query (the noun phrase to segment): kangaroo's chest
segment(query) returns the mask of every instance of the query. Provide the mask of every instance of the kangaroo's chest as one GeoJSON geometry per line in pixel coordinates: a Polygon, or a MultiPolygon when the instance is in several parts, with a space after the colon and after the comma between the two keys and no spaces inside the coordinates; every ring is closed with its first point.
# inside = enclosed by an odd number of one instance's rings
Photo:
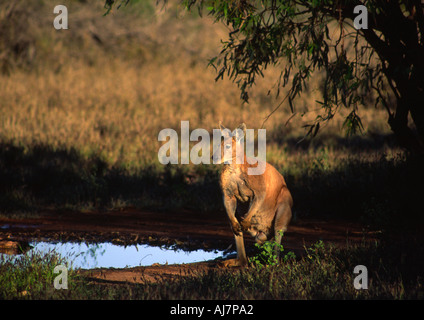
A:
{"type": "Polygon", "coordinates": [[[224,191],[227,195],[232,195],[236,197],[240,202],[250,202],[254,195],[253,191],[249,186],[247,182],[243,177],[243,175],[237,174],[237,172],[233,173],[232,171],[228,173],[224,173],[221,179],[222,186],[224,191]]]}

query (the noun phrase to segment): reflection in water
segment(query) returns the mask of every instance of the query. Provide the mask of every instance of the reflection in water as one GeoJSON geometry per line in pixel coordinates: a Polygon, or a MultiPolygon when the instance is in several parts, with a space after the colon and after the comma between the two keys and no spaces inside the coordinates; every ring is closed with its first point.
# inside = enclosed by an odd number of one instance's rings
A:
{"type": "Polygon", "coordinates": [[[43,253],[52,251],[57,252],[71,263],[73,268],[82,268],[86,269],[97,268],[111,268],[109,267],[119,268],[151,265],[155,263],[164,264],[176,264],[198,262],[214,259],[223,256],[223,251],[214,251],[208,252],[203,250],[189,251],[171,249],[167,249],[145,245],[120,246],[109,243],[90,244],[80,243],[61,243],[39,242],[33,242],[31,245],[33,249],[43,253]]]}

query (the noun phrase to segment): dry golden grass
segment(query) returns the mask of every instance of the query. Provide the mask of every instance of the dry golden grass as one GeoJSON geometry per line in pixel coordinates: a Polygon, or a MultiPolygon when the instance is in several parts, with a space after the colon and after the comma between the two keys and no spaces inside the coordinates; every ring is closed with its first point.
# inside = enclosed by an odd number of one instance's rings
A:
{"type": "MultiPolygon", "coordinates": [[[[242,105],[236,84],[227,80],[215,82],[216,72],[206,62],[220,51],[220,39],[225,39],[227,29],[206,17],[201,19],[183,12],[170,0],[167,11],[162,12],[154,6],[156,1],[131,1],[134,5],[102,18],[104,0],[93,2],[63,0],[69,11],[69,31],[55,31],[52,25],[54,1],[0,1],[0,215],[23,217],[28,213],[59,210],[117,209],[132,206],[175,211],[179,208],[224,215],[216,166],[163,166],[158,164],[157,153],[161,143],[156,140],[161,129],[168,128],[179,130],[181,120],[190,120],[190,129],[203,128],[212,131],[221,120],[230,129],[245,121],[248,128],[260,128],[264,121],[285,95],[284,91],[275,100],[275,89],[271,91],[280,72],[278,67],[268,69],[252,91],[249,105],[242,105]]],[[[387,142],[386,137],[390,132],[385,111],[368,106],[359,110],[365,128],[364,135],[347,140],[342,132],[343,112],[326,125],[312,142],[297,144],[306,132],[301,126],[312,122],[320,110],[314,100],[319,100],[320,74],[310,81],[309,88],[296,101],[296,114],[293,118],[287,103],[271,116],[263,127],[267,129],[267,159],[283,173],[294,198],[294,219],[305,217],[328,219],[347,218],[390,230],[387,234],[395,234],[422,225],[422,192],[413,185],[420,185],[424,176],[421,163],[407,162],[395,155],[400,150],[387,142]]],[[[397,240],[412,233],[405,232],[395,240],[397,247],[391,245],[367,252],[373,262],[376,254],[391,257],[394,262],[392,270],[406,270],[413,280],[408,298],[420,294],[415,288],[423,288],[416,281],[417,268],[409,270],[404,266],[414,266],[414,247],[407,259],[397,259],[406,246],[397,240]]],[[[326,268],[323,280],[309,279],[311,267],[307,265],[304,273],[299,272],[300,278],[319,282],[318,298],[327,294],[320,289],[329,276],[326,268]]],[[[320,261],[340,262],[353,255],[355,248],[335,257],[316,258],[320,261]]],[[[397,288],[388,280],[381,285],[390,289],[382,297],[398,297],[397,288]]],[[[398,273],[394,272],[387,279],[398,279],[398,273]]],[[[174,287],[180,292],[188,284],[174,287]]],[[[364,257],[362,248],[355,255],[364,257]]],[[[224,278],[225,287],[227,291],[229,280],[224,278]]],[[[297,297],[298,287],[292,286],[297,297]]],[[[355,260],[345,265],[356,265],[355,260]]]]}
{"type": "MultiPolygon", "coordinates": [[[[172,4],[164,11],[150,4],[148,20],[139,3],[103,18],[101,2],[94,5],[69,2],[70,30],[56,31],[51,25],[53,4],[48,1],[45,5],[33,6],[26,11],[22,5],[17,7],[24,11],[32,29],[37,22],[35,15],[41,16],[37,31],[27,33],[33,38],[28,49],[35,52],[29,69],[15,68],[8,74],[0,75],[0,135],[2,140],[28,146],[36,142],[56,147],[75,148],[86,156],[101,155],[111,166],[118,161],[136,166],[157,162],[157,152],[160,144],[157,140],[158,132],[165,128],[175,128],[179,133],[180,121],[190,120],[190,129],[204,128],[210,131],[221,121],[228,127],[233,128],[243,121],[250,128],[260,128],[264,120],[284,96],[284,92],[275,100],[275,89],[271,91],[279,74],[278,66],[267,70],[265,75],[252,90],[250,103],[246,106],[241,103],[237,86],[229,80],[215,82],[216,73],[213,68],[207,66],[207,60],[219,52],[221,39],[225,39],[226,28],[206,18],[198,19],[172,4]]],[[[309,89],[296,102],[296,114],[293,119],[287,103],[268,119],[263,127],[267,129],[268,158],[277,164],[289,161],[291,157],[287,152],[287,140],[291,138],[297,141],[307,132],[301,126],[314,120],[319,110],[319,75],[311,81],[309,89]]],[[[373,132],[381,134],[389,133],[384,110],[368,108],[360,110],[366,133],[373,132]]],[[[338,116],[323,129],[321,134],[343,137],[342,127],[343,115],[338,116]]],[[[293,162],[298,161],[300,157],[310,157],[310,153],[297,151],[293,162]]],[[[336,152],[330,149],[325,152],[336,152]]]]}

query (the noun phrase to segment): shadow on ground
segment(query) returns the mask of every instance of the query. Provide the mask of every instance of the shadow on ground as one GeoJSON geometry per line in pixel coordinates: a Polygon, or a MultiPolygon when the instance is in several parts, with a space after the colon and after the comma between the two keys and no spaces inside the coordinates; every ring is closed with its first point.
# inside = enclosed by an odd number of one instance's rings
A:
{"type": "MultiPolygon", "coordinates": [[[[190,173],[182,166],[153,166],[145,168],[128,170],[123,166],[110,166],[99,156],[82,157],[75,149],[57,148],[41,144],[35,144],[29,148],[17,146],[12,143],[0,143],[0,209],[5,215],[22,212],[35,212],[47,208],[55,210],[78,210],[85,209],[104,210],[122,207],[153,208],[157,210],[182,209],[194,209],[200,212],[215,212],[223,210],[216,166],[196,166],[196,173],[190,173]]],[[[299,173],[288,171],[284,174],[295,201],[294,211],[297,217],[332,219],[351,219],[381,226],[391,226],[399,229],[402,225],[416,225],[417,220],[422,221],[423,204],[421,200],[423,188],[421,184],[424,179],[424,171],[419,160],[402,158],[388,160],[382,157],[374,161],[356,160],[345,161],[332,170],[316,167],[299,173]]]]}

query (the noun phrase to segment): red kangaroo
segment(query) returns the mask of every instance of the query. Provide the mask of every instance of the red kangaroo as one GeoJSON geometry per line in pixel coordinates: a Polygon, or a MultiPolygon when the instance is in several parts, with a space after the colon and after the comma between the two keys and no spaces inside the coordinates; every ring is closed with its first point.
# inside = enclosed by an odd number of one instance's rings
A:
{"type": "MultiPolygon", "coordinates": [[[[247,232],[254,237],[257,243],[263,243],[268,239],[275,238],[276,244],[281,244],[282,233],[286,231],[292,216],[293,199],[282,175],[271,165],[265,162],[265,171],[260,175],[248,175],[248,168],[255,168],[258,164],[252,161],[248,162],[243,148],[244,161],[236,161],[236,146],[245,135],[246,127],[243,122],[233,133],[219,124],[224,140],[221,144],[220,162],[223,166],[220,178],[220,184],[223,195],[223,200],[231,225],[235,240],[237,251],[237,258],[224,261],[224,265],[228,267],[246,266],[248,262],[244,247],[243,232],[247,232]],[[229,150],[231,144],[231,152],[225,153],[225,149],[229,150]]],[[[213,153],[214,164],[219,160],[219,148],[213,153]]],[[[279,251],[276,246],[275,253],[279,259],[279,251]]]]}

